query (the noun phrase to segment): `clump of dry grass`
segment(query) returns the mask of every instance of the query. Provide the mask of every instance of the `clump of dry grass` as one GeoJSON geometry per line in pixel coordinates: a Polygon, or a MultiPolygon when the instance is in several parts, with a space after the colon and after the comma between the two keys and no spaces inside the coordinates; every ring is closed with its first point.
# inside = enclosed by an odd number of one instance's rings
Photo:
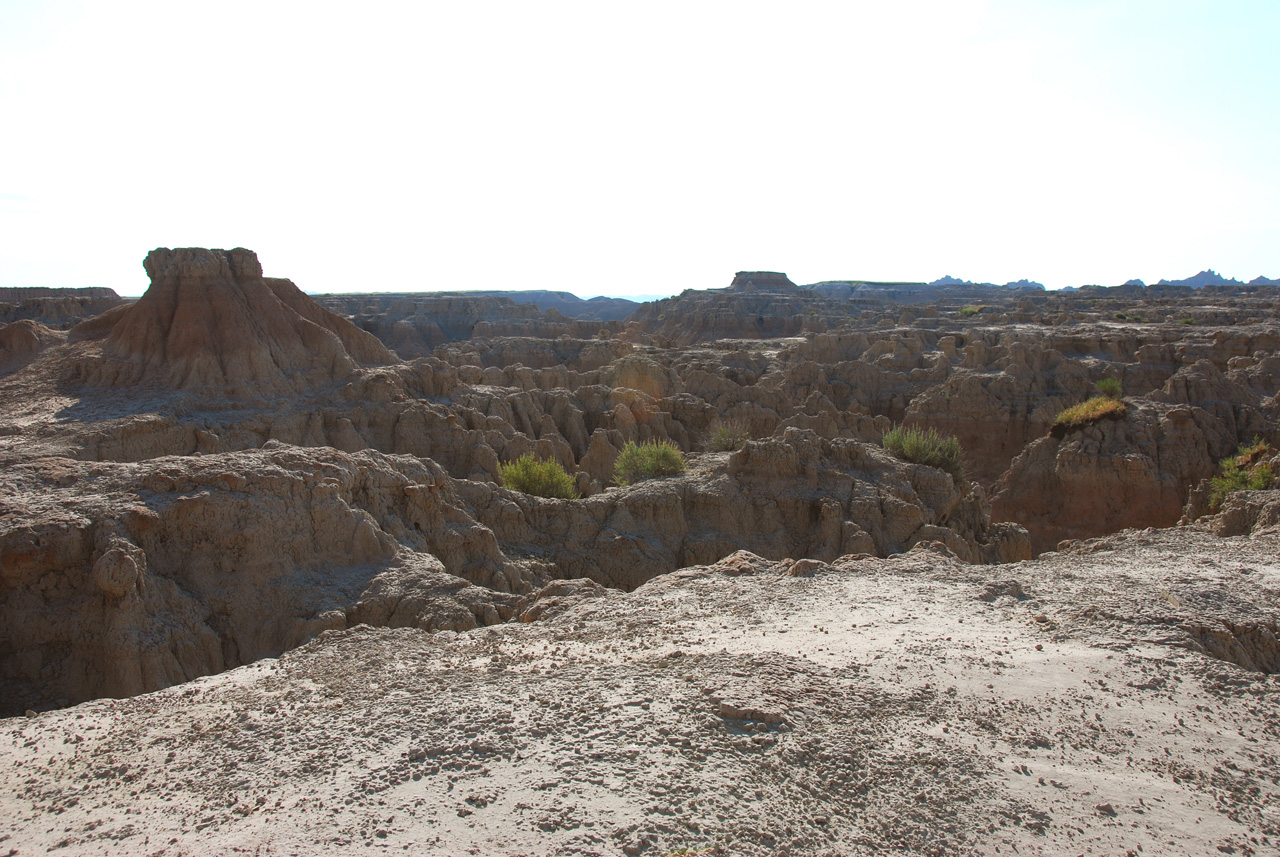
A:
{"type": "Polygon", "coordinates": [[[513,461],[499,465],[499,471],[504,487],[530,495],[547,498],[578,499],[580,495],[576,489],[574,477],[570,474],[554,459],[539,459],[530,452],[513,461]]]}
{"type": "Polygon", "coordinates": [[[901,459],[947,471],[958,483],[964,479],[963,451],[958,440],[954,435],[944,436],[931,427],[927,429],[911,426],[895,426],[882,437],[882,447],[901,459]]]}
{"type": "Polygon", "coordinates": [[[1274,487],[1276,476],[1266,458],[1274,452],[1268,443],[1256,437],[1251,444],[1244,444],[1239,447],[1236,454],[1220,462],[1221,474],[1211,479],[1210,510],[1216,512],[1220,509],[1227,496],[1237,491],[1250,490],[1264,490],[1274,487]]]}
{"type": "Polygon", "coordinates": [[[1076,428],[1091,424],[1103,418],[1117,418],[1123,415],[1126,407],[1123,401],[1105,396],[1096,396],[1082,403],[1070,407],[1059,413],[1054,422],[1055,427],[1069,429],[1076,428]]]}
{"type": "Polygon", "coordinates": [[[737,419],[716,419],[711,423],[707,445],[711,450],[720,452],[735,451],[742,448],[752,437],[748,426],[745,421],[737,419]]]}

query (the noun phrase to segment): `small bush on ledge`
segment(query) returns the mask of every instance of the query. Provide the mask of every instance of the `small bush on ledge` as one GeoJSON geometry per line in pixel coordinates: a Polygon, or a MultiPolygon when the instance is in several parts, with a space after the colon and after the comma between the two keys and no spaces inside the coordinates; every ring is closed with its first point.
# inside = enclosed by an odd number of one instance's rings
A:
{"type": "Polygon", "coordinates": [[[725,452],[740,450],[752,437],[745,421],[733,419],[716,419],[711,423],[709,433],[708,446],[712,451],[725,452]]]}
{"type": "Polygon", "coordinates": [[[1115,399],[1120,399],[1122,395],[1122,385],[1118,378],[1111,377],[1107,377],[1099,380],[1095,386],[1099,393],[1108,398],[1115,399]]]}
{"type": "Polygon", "coordinates": [[[623,448],[615,462],[614,477],[618,485],[628,485],[645,479],[676,475],[684,471],[686,465],[683,455],[675,445],[668,441],[654,441],[638,444],[629,441],[623,448]]]}
{"type": "Polygon", "coordinates": [[[513,461],[499,465],[499,472],[505,487],[530,495],[547,498],[574,499],[579,498],[574,479],[555,459],[538,459],[530,452],[513,461]]]}
{"type": "Polygon", "coordinates": [[[1267,443],[1255,437],[1252,443],[1239,446],[1236,454],[1220,462],[1221,474],[1212,478],[1209,499],[1210,511],[1217,513],[1229,494],[1244,490],[1265,490],[1274,487],[1276,477],[1269,462],[1265,460],[1273,451],[1267,443]]]}
{"type": "Polygon", "coordinates": [[[1104,418],[1117,419],[1125,413],[1125,404],[1120,400],[1103,396],[1096,396],[1084,402],[1070,407],[1059,413],[1054,422],[1054,428],[1062,430],[1072,429],[1086,426],[1104,418]]]}
{"type": "Polygon", "coordinates": [[[963,452],[958,440],[954,435],[944,437],[932,428],[927,428],[896,426],[882,437],[882,447],[903,460],[940,469],[950,474],[958,482],[963,480],[963,452]]]}

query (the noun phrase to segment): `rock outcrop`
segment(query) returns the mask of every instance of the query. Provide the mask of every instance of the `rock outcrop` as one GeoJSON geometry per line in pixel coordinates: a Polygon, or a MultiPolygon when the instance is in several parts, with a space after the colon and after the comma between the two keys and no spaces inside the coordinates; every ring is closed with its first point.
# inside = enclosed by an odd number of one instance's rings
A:
{"type": "Polygon", "coordinates": [[[392,363],[395,357],[373,337],[316,305],[287,280],[265,280],[255,253],[241,248],[229,251],[190,248],[174,250],[158,249],[149,253],[144,264],[152,285],[138,301],[114,317],[97,356],[82,362],[75,380],[106,386],[152,384],[171,389],[198,389],[236,398],[254,398],[298,391],[348,378],[362,365],[392,363]]]}
{"type": "Polygon", "coordinates": [[[435,493],[444,474],[429,465],[367,453],[351,456],[331,450],[304,450],[271,442],[263,450],[214,456],[154,459],[142,465],[87,465],[65,459],[45,459],[7,468],[0,518],[0,717],[35,706],[63,705],[98,696],[131,696],[277,654],[324,630],[358,624],[464,629],[513,617],[517,600],[511,589],[527,590],[518,564],[502,562],[491,534],[471,522],[460,532],[458,512],[440,508],[435,493]],[[468,576],[484,580],[483,587],[467,583],[468,576]]]}

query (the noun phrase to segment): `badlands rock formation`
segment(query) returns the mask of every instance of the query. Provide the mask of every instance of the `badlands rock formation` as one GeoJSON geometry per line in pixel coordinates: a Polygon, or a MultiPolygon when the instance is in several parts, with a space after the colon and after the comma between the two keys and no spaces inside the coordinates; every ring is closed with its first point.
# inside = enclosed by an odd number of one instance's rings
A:
{"type": "MultiPolygon", "coordinates": [[[[93,386],[132,386],[151,383],[167,389],[211,389],[230,397],[251,398],[326,384],[350,376],[358,366],[390,363],[395,358],[375,338],[316,305],[287,280],[265,280],[255,254],[245,250],[161,249],[148,255],[144,265],[152,284],[142,298],[115,315],[108,330],[89,322],[94,335],[106,334],[98,354],[83,362],[78,379],[93,386]]],[[[88,338],[85,331],[72,331],[72,338],[88,338]]]]}
{"type": "Polygon", "coordinates": [[[0,712],[1,812],[15,821],[0,848],[112,853],[317,852],[370,844],[434,853],[862,853],[1071,852],[1266,853],[1280,832],[1274,812],[1277,634],[1276,491],[1239,493],[1207,518],[1205,480],[1243,440],[1278,442],[1280,290],[1266,286],[1083,289],[1066,295],[968,284],[792,284],[783,273],[740,272],[730,286],[644,305],[625,321],[574,318],[496,295],[308,297],[288,280],[266,278],[254,253],[187,248],[148,254],[149,292],[70,326],[51,313],[0,328],[0,712]],[[901,421],[957,434],[969,457],[965,479],[893,457],[879,441],[901,421]],[[503,487],[498,465],[527,453],[557,460],[576,480],[582,499],[546,500],[503,487]],[[612,463],[628,441],[671,441],[689,460],[683,475],[618,488],[612,463]],[[1053,422],[1107,378],[1122,382],[1124,414],[1068,431],[1053,422]],[[729,422],[750,438],[735,450],[713,448],[713,427],[729,422]]]}

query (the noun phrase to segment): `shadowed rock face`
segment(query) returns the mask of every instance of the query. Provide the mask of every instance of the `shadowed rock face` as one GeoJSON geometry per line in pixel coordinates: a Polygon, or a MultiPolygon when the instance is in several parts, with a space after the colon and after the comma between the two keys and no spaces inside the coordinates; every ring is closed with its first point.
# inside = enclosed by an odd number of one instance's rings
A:
{"type": "Polygon", "coordinates": [[[89,383],[111,386],[153,383],[173,389],[205,389],[231,396],[255,398],[343,380],[360,366],[392,363],[396,358],[372,336],[315,304],[287,280],[264,279],[257,255],[245,249],[223,250],[160,248],[149,253],[143,264],[152,282],[145,295],[114,318],[102,344],[100,356],[81,365],[81,378],[89,383]]]}

